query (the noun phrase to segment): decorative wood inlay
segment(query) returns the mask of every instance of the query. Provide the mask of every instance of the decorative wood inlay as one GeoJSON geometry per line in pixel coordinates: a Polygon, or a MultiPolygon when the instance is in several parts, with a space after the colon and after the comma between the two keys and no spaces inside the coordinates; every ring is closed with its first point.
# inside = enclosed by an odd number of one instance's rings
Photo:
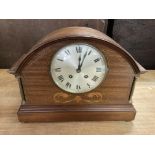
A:
{"type": "Polygon", "coordinates": [[[78,95],[74,96],[72,96],[72,94],[65,93],[63,92],[58,92],[60,93],[55,93],[53,96],[53,98],[54,102],[59,103],[64,103],[62,104],[67,103],[69,103],[74,101],[76,103],[80,103],[82,100],[82,102],[91,103],[101,103],[103,99],[103,94],[100,92],[93,92],[86,94],[88,95],[82,96],[78,95]]]}

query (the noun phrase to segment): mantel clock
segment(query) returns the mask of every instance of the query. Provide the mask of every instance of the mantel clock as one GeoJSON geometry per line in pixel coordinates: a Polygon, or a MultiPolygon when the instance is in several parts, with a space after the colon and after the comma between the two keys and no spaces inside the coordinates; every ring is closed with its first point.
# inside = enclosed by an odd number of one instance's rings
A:
{"type": "Polygon", "coordinates": [[[136,112],[131,100],[136,79],[140,74],[145,72],[145,69],[135,61],[133,57],[123,48],[117,43],[106,35],[94,29],[83,27],[67,27],[54,31],[41,40],[29,50],[29,52],[21,57],[10,70],[10,73],[15,75],[19,82],[20,90],[22,98],[22,103],[17,114],[20,122],[38,122],[61,121],[86,121],[117,120],[130,121],[134,119],[136,112]]]}

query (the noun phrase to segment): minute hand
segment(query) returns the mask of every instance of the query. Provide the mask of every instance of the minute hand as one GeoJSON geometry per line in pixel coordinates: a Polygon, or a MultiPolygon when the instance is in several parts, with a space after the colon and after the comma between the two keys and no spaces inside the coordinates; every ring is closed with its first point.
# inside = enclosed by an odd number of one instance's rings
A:
{"type": "Polygon", "coordinates": [[[87,53],[88,52],[86,52],[83,57],[83,59],[80,65],[80,69],[81,68],[86,57],[87,53]]]}
{"type": "Polygon", "coordinates": [[[80,65],[81,57],[81,53],[78,60],[78,69],[76,70],[80,70],[80,66],[82,65],[80,65]]]}

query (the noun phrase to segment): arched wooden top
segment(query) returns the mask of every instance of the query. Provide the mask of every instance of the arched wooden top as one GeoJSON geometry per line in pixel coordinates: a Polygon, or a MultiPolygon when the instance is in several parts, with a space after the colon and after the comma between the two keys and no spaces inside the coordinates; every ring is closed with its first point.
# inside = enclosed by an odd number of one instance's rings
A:
{"type": "Polygon", "coordinates": [[[40,48],[49,44],[50,43],[63,40],[63,39],[72,38],[90,38],[102,41],[106,43],[107,43],[107,45],[118,50],[122,53],[123,53],[133,68],[136,74],[144,73],[146,70],[131,56],[128,52],[112,39],[106,35],[101,32],[91,28],[85,27],[67,27],[65,28],[59,29],[49,34],[38,42],[37,44],[32,47],[28,53],[24,55],[14,64],[10,70],[10,73],[17,75],[20,74],[22,67],[28,58],[33,54],[40,48]]]}

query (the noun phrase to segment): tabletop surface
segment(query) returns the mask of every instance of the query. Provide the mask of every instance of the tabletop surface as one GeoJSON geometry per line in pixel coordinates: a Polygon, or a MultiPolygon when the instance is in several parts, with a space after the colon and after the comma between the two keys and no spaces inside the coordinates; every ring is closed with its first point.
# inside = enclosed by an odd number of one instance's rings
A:
{"type": "Polygon", "coordinates": [[[86,135],[95,134],[120,134],[118,135],[125,134],[155,134],[155,71],[149,71],[146,73],[141,75],[136,84],[136,85],[133,97],[133,104],[136,108],[137,112],[135,120],[130,122],[118,121],[104,121],[96,122],[98,121],[86,122],[69,122],[35,123],[21,123],[18,121],[16,113],[21,103],[21,99],[18,84],[16,78],[12,75],[8,73],[6,69],[0,69],[0,134],[28,134],[32,135],[49,134],[66,134],[64,135],[73,134],[88,134],[86,135]]]}

